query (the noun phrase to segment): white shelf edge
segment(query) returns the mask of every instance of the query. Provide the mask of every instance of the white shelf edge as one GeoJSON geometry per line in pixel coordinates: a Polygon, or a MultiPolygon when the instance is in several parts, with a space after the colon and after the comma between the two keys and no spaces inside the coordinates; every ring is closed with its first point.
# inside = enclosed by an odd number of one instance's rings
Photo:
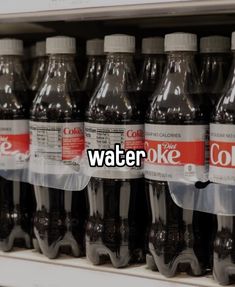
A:
{"type": "Polygon", "coordinates": [[[188,286],[207,287],[218,287],[219,285],[213,280],[211,276],[203,277],[190,277],[186,275],[182,275],[169,279],[164,277],[158,273],[147,269],[145,265],[135,266],[131,266],[127,268],[120,269],[116,269],[109,265],[95,266],[91,264],[84,258],[75,258],[63,256],[55,260],[49,260],[43,255],[31,250],[22,251],[21,250],[8,253],[0,252],[0,286],[19,287],[29,287],[33,286],[44,287],[52,286],[61,287],[67,286],[71,287],[79,285],[79,282],[86,287],[112,286],[113,287],[127,286],[144,287],[184,287],[188,286]]]}
{"type": "MultiPolygon", "coordinates": [[[[233,0],[180,0],[176,2],[172,0],[168,0],[163,3],[156,0],[156,3],[148,3],[148,0],[143,0],[142,4],[130,5],[118,5],[108,6],[108,5],[100,7],[94,6],[87,7],[81,6],[79,9],[79,5],[72,8],[69,7],[61,9],[60,6],[51,10],[47,8],[46,3],[44,9],[28,12],[19,12],[9,13],[11,12],[5,13],[0,11],[0,21],[3,22],[38,21],[61,20],[65,20],[69,21],[74,20],[85,20],[114,19],[131,18],[135,17],[139,18],[144,17],[159,17],[163,16],[192,15],[214,14],[229,13],[235,13],[235,1],[233,0]]],[[[15,0],[17,4],[19,5],[19,1],[15,0]]],[[[22,6],[21,11],[25,10],[22,6]]]]}

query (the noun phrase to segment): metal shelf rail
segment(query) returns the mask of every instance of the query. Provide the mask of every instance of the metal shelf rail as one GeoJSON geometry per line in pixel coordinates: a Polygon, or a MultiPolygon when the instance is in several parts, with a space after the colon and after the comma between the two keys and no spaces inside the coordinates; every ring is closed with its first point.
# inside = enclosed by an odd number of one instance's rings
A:
{"type": "Polygon", "coordinates": [[[189,15],[218,14],[235,12],[235,0],[43,0],[39,1],[25,0],[18,1],[14,0],[9,0],[1,2],[0,17],[0,21],[38,21],[61,20],[79,20],[118,19],[136,17],[149,17],[166,16],[189,15]]]}

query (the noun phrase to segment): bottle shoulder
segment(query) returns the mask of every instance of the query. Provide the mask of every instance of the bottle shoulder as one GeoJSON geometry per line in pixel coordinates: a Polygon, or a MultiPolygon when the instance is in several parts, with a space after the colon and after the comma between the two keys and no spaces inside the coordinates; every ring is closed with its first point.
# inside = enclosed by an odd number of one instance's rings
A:
{"type": "Polygon", "coordinates": [[[235,123],[235,106],[234,89],[232,88],[230,88],[221,98],[219,103],[218,103],[217,107],[214,112],[212,118],[213,122],[217,122],[226,124],[227,123],[235,123]]]}
{"type": "Polygon", "coordinates": [[[36,92],[39,88],[43,80],[46,73],[47,66],[46,63],[43,63],[38,69],[35,74],[31,82],[30,83],[30,90],[36,92]]]}
{"type": "Polygon", "coordinates": [[[57,86],[53,86],[49,85],[51,84],[43,83],[33,102],[30,113],[31,115],[31,119],[38,120],[64,121],[77,120],[83,120],[84,116],[84,104],[86,97],[85,93],[81,90],[61,89],[57,86]]]}
{"type": "Polygon", "coordinates": [[[23,91],[10,91],[6,93],[5,91],[0,89],[0,119],[20,119],[25,118],[27,117],[25,105],[24,107],[23,103],[23,98],[27,97],[27,93],[23,91]]]}
{"type": "Polygon", "coordinates": [[[140,108],[138,104],[137,78],[132,59],[132,56],[128,55],[110,55],[107,59],[102,77],[99,84],[89,102],[88,108],[86,112],[86,119],[89,121],[96,121],[113,123],[117,122],[136,121],[140,121],[140,108]]]}
{"type": "Polygon", "coordinates": [[[10,119],[23,118],[27,117],[26,107],[29,93],[28,92],[28,88],[27,83],[25,79],[21,73],[16,73],[15,71],[11,71],[7,72],[2,70],[0,72],[0,119],[10,119]]]}
{"type": "Polygon", "coordinates": [[[82,81],[82,89],[89,91],[93,91],[97,86],[102,76],[104,64],[101,62],[90,62],[92,63],[88,63],[87,69],[84,77],[82,81]]]}
{"type": "Polygon", "coordinates": [[[214,94],[215,93],[221,93],[228,76],[230,68],[230,63],[226,61],[222,61],[218,62],[214,61],[212,62],[206,62],[202,65],[200,73],[200,80],[204,91],[214,94]]]}
{"type": "MultiPolygon", "coordinates": [[[[193,124],[198,123],[205,124],[209,122],[209,118],[206,114],[206,108],[200,106],[200,105],[192,107],[190,101],[185,101],[183,105],[181,100],[181,104],[177,105],[172,104],[168,105],[167,103],[163,105],[159,103],[152,101],[146,113],[146,122],[152,123],[167,124],[177,125],[178,124],[193,124]]],[[[193,96],[199,96],[198,94],[193,96]]]]}
{"type": "Polygon", "coordinates": [[[125,121],[133,120],[140,121],[141,117],[140,107],[138,105],[138,100],[139,94],[137,90],[130,91],[126,91],[122,89],[106,89],[101,88],[96,91],[93,95],[89,103],[86,113],[86,119],[92,121],[106,121],[110,122],[125,121]]]}
{"type": "Polygon", "coordinates": [[[166,87],[163,89],[157,89],[155,92],[147,109],[146,116],[146,122],[153,122],[177,124],[181,123],[192,124],[197,122],[201,123],[205,123],[209,121],[210,117],[211,108],[211,104],[208,99],[208,97],[199,90],[195,90],[195,93],[191,93],[184,90],[179,86],[173,84],[174,89],[170,88],[166,81],[166,87]]]}
{"type": "Polygon", "coordinates": [[[195,63],[193,58],[188,59],[184,58],[169,60],[162,80],[152,96],[151,101],[148,107],[146,115],[146,121],[153,122],[177,124],[186,124],[203,123],[209,121],[209,117],[211,106],[210,100],[203,94],[195,63]]]}
{"type": "Polygon", "coordinates": [[[165,63],[164,61],[156,62],[144,62],[142,69],[139,76],[138,83],[138,89],[143,91],[153,93],[162,78],[163,73],[165,65],[165,63]]]}
{"type": "Polygon", "coordinates": [[[235,93],[234,95],[235,87],[235,75],[234,64],[233,62],[233,66],[230,71],[230,74],[223,89],[222,95],[213,113],[213,115],[212,120],[216,122],[227,123],[235,123],[235,93]]]}

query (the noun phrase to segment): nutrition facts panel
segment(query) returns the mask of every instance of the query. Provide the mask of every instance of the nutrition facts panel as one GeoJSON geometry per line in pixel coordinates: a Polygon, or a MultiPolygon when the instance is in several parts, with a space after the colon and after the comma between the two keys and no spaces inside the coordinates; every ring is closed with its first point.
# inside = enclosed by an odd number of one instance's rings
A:
{"type": "Polygon", "coordinates": [[[115,143],[118,143],[122,145],[120,146],[124,146],[125,136],[125,126],[120,126],[100,125],[92,125],[86,124],[87,147],[88,148],[105,149],[109,149],[114,147],[115,143]]]}
{"type": "Polygon", "coordinates": [[[60,160],[62,159],[62,155],[61,151],[62,147],[62,132],[61,123],[60,125],[44,123],[38,123],[34,122],[33,124],[31,121],[30,126],[30,137],[31,147],[33,148],[34,156],[35,157],[40,157],[47,158],[53,160],[60,160]]]}
{"type": "Polygon", "coordinates": [[[32,157],[37,158],[42,158],[50,160],[57,161],[64,160],[69,161],[81,155],[84,148],[84,144],[83,123],[78,122],[72,123],[52,123],[36,122],[30,121],[30,152],[32,157]]]}
{"type": "Polygon", "coordinates": [[[140,131],[143,131],[143,125],[107,125],[103,124],[85,123],[86,147],[88,149],[113,149],[116,144],[120,144],[121,148],[128,149],[134,149],[141,148],[143,144],[143,133],[140,131]]]}

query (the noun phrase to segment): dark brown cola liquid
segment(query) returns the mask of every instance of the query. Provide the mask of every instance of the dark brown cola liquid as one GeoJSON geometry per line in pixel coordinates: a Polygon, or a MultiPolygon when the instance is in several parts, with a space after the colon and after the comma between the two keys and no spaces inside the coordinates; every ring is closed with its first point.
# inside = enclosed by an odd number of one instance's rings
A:
{"type": "MultiPolygon", "coordinates": [[[[218,226],[216,236],[214,243],[214,267],[213,272],[216,279],[219,283],[223,285],[234,284],[235,282],[235,221],[235,217],[229,216],[224,216],[218,215],[217,218],[218,222],[218,226]]],[[[235,79],[235,61],[233,58],[233,61],[229,77],[225,85],[224,92],[215,110],[213,117],[213,123],[233,125],[235,124],[235,108],[234,93],[235,85],[234,87],[235,79]]]]}
{"type": "Polygon", "coordinates": [[[37,61],[35,71],[34,69],[33,73],[31,77],[30,88],[30,93],[31,100],[30,98],[31,103],[30,103],[31,105],[33,101],[44,78],[45,74],[47,70],[48,64],[48,57],[40,57],[35,61],[37,61]]]}
{"type": "MultiPolygon", "coordinates": [[[[132,261],[136,262],[140,262],[144,260],[144,254],[146,234],[147,216],[147,207],[143,179],[141,178],[129,179],[127,174],[127,179],[111,178],[110,179],[104,178],[92,177],[88,186],[88,191],[90,210],[90,215],[87,227],[86,236],[86,249],[87,255],[93,264],[100,264],[109,258],[114,267],[123,267],[132,261]]],[[[138,95],[136,88],[137,82],[131,54],[108,54],[104,72],[99,85],[91,99],[89,105],[86,115],[86,122],[104,125],[123,125],[144,124],[137,99],[138,95]]]]}
{"type": "Polygon", "coordinates": [[[231,56],[227,53],[206,53],[200,55],[200,79],[204,93],[208,96],[212,104],[213,108],[217,105],[222,95],[223,89],[228,76],[231,64],[231,56]]]}
{"type": "MultiPolygon", "coordinates": [[[[81,256],[85,254],[84,238],[85,232],[85,222],[88,210],[87,209],[86,190],[76,191],[70,191],[44,187],[40,186],[34,186],[35,193],[37,201],[37,209],[34,221],[35,225],[34,229],[40,248],[44,255],[50,258],[54,258],[58,256],[59,252],[71,253],[75,256],[81,256]]],[[[31,121],[38,122],[61,123],[84,122],[84,102],[86,95],[81,90],[79,86],[79,80],[76,73],[73,56],[69,55],[51,55],[49,61],[49,65],[42,84],[33,104],[31,111],[31,121]]]]}
{"type": "MultiPolygon", "coordinates": [[[[151,255],[149,259],[151,269],[157,268],[164,275],[168,277],[175,276],[177,272],[185,272],[195,276],[204,274],[210,260],[210,256],[211,216],[200,212],[182,209],[175,204],[170,194],[168,182],[145,179],[145,186],[150,202],[152,217],[152,222],[149,234],[149,248],[151,255]]],[[[155,92],[146,115],[146,123],[159,125],[163,124],[172,125],[207,125],[209,120],[209,115],[207,116],[204,100],[201,90],[193,53],[189,52],[173,52],[168,54],[167,67],[162,81],[158,88],[155,92]]]]}
{"type": "MultiPolygon", "coordinates": [[[[35,59],[34,60],[33,67],[31,75],[29,82],[29,88],[27,106],[27,108],[29,111],[32,106],[33,101],[39,89],[46,72],[48,64],[48,57],[39,57],[35,59]]],[[[34,232],[32,233],[33,241],[33,245],[35,249],[38,249],[38,243],[35,236],[34,232]]],[[[35,205],[34,213],[35,215],[36,209],[36,199],[34,193],[34,189],[32,185],[33,194],[34,198],[34,207],[35,205]]]]}
{"type": "MultiPolygon", "coordinates": [[[[29,184],[17,181],[10,181],[0,176],[0,248],[4,251],[10,251],[14,246],[30,248],[31,247],[32,225],[32,218],[34,207],[33,193],[30,185],[29,184]]],[[[28,99],[28,90],[22,67],[20,58],[16,56],[0,56],[0,120],[28,120],[28,112],[25,103],[28,99]]]]}
{"type": "Polygon", "coordinates": [[[157,55],[145,55],[141,70],[139,77],[138,88],[138,90],[142,92],[142,97],[140,98],[141,104],[144,108],[145,112],[147,108],[148,107],[151,100],[151,98],[157,86],[160,82],[162,78],[165,66],[166,59],[165,55],[155,54],[157,55]]]}
{"type": "Polygon", "coordinates": [[[87,102],[87,107],[91,97],[98,85],[102,75],[105,62],[105,57],[103,56],[89,56],[88,61],[86,72],[82,82],[82,88],[85,92],[86,91],[88,97],[87,102]]]}

